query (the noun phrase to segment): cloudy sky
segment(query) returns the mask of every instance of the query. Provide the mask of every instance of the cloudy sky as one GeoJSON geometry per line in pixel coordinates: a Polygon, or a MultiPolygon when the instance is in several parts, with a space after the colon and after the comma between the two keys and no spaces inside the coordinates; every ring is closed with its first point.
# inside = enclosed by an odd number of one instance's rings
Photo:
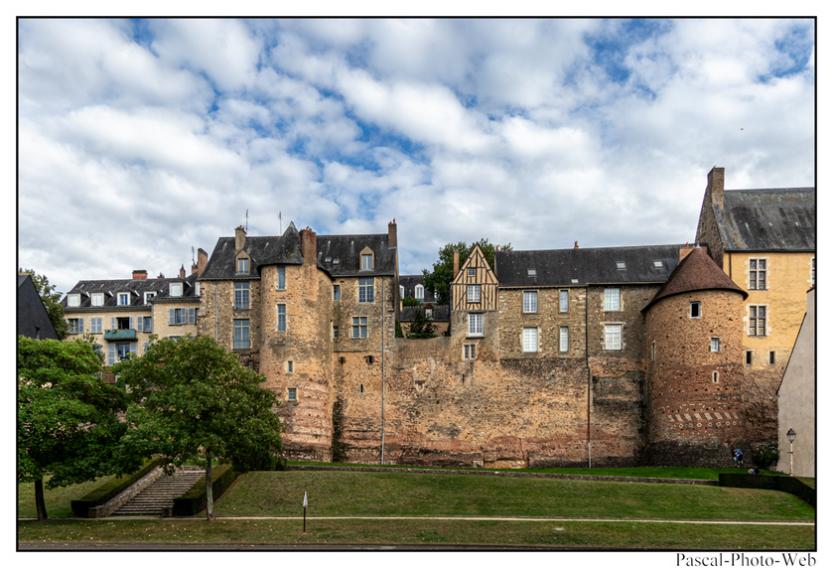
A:
{"type": "Polygon", "coordinates": [[[78,279],[129,277],[133,267],[170,275],[190,261],[192,245],[212,250],[218,236],[231,234],[248,209],[250,235],[278,234],[279,216],[322,233],[384,232],[391,218],[398,220],[401,274],[429,267],[442,243],[487,237],[494,242],[511,242],[516,249],[597,246],[672,243],[693,239],[707,171],[715,164],[726,167],[727,188],[812,186],[814,170],[814,39],[812,21],[800,20],[149,20],[23,20],[19,27],[19,264],[46,274],[65,292],[78,279]]]}

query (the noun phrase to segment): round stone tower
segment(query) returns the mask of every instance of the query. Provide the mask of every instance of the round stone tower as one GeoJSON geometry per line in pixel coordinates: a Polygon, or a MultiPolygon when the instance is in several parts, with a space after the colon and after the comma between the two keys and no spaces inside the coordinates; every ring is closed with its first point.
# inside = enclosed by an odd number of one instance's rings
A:
{"type": "Polygon", "coordinates": [[[665,284],[644,308],[647,373],[647,441],[645,461],[657,465],[730,465],[733,447],[748,447],[745,423],[745,379],[742,357],[743,301],[748,294],[733,283],[701,247],[681,250],[684,256],[665,284]]]}

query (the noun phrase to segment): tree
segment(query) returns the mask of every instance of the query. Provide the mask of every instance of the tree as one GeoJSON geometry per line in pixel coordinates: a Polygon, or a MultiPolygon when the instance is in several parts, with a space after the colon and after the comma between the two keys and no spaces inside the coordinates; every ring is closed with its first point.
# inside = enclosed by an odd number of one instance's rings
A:
{"type": "Polygon", "coordinates": [[[48,476],[47,487],[53,488],[90,480],[106,474],[123,472],[137,466],[136,459],[118,459],[118,442],[126,427],[117,417],[126,407],[124,393],[114,386],[102,382],[98,375],[101,368],[100,360],[89,343],[84,341],[37,340],[21,336],[18,340],[17,482],[34,482],[37,514],[39,521],[47,518],[44,496],[44,479],[48,476]]]}
{"type": "Polygon", "coordinates": [[[280,422],[274,410],[277,403],[274,393],[260,387],[265,378],[239,363],[239,359],[210,338],[189,336],[178,340],[164,339],[152,343],[141,358],[129,358],[115,365],[114,371],[131,394],[127,412],[128,431],[123,438],[125,447],[142,456],[160,455],[176,466],[195,458],[204,460],[207,504],[206,516],[209,520],[213,517],[212,466],[215,459],[229,460],[239,469],[274,469],[280,450],[280,422]]]}
{"type": "Polygon", "coordinates": [[[49,283],[48,278],[44,275],[39,275],[30,269],[23,269],[20,273],[28,273],[31,277],[34,285],[42,301],[57,335],[58,339],[64,339],[67,334],[67,324],[64,315],[64,310],[61,301],[61,293],[56,291],[56,286],[49,283]]]}
{"type": "MultiPolygon", "coordinates": [[[[460,267],[465,262],[475,245],[479,245],[489,265],[494,269],[495,245],[489,242],[487,238],[483,238],[469,246],[464,242],[448,243],[439,250],[438,261],[434,263],[432,271],[423,270],[423,282],[427,291],[431,294],[436,293],[440,304],[448,304],[450,299],[450,285],[453,278],[453,255],[456,250],[460,255],[460,267]]],[[[511,242],[500,246],[500,250],[511,250],[511,242]]]]}
{"type": "Polygon", "coordinates": [[[428,338],[435,337],[435,329],[430,319],[429,320],[426,316],[425,308],[419,307],[414,309],[414,318],[409,329],[409,337],[416,338],[428,338]]]}

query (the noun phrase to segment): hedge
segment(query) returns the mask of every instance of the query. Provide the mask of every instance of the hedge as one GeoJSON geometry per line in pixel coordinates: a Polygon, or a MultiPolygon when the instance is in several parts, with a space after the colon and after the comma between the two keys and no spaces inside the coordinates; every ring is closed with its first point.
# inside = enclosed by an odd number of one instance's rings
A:
{"type": "Polygon", "coordinates": [[[719,473],[719,486],[751,488],[777,490],[790,493],[800,498],[815,508],[816,502],[816,493],[815,489],[805,484],[799,480],[793,477],[781,476],[770,476],[728,473],[719,473]]]}
{"type": "Polygon", "coordinates": [[[71,508],[75,517],[88,517],[90,509],[104,504],[143,477],[157,467],[165,463],[162,458],[152,458],[145,462],[141,468],[132,474],[119,476],[108,481],[100,485],[82,498],[71,501],[71,508]]]}
{"type": "MultiPolygon", "coordinates": [[[[195,484],[192,488],[181,497],[174,499],[173,511],[172,514],[177,517],[186,516],[193,516],[204,510],[207,504],[205,485],[205,476],[203,475],[195,484]]],[[[220,497],[236,478],[240,474],[234,470],[231,464],[222,464],[212,468],[212,479],[213,497],[215,501],[220,497]]]]}

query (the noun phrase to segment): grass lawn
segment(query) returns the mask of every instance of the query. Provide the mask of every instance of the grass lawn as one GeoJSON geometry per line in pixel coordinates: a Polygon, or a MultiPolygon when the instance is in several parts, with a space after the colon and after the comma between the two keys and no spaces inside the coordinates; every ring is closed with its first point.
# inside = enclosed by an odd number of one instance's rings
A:
{"type": "MultiPolygon", "coordinates": [[[[48,518],[62,518],[71,517],[72,513],[70,504],[73,499],[80,499],[104,482],[110,480],[113,476],[106,476],[96,480],[53,489],[45,489],[44,494],[48,518]]],[[[35,506],[34,491],[34,483],[19,483],[18,488],[18,501],[17,514],[19,518],[35,518],[37,514],[35,506]]]]}
{"type": "Polygon", "coordinates": [[[474,522],[409,520],[381,521],[310,521],[306,533],[301,533],[300,521],[268,520],[165,520],[155,521],[78,521],[18,522],[20,542],[131,543],[208,543],[265,544],[303,543],[316,544],[504,544],[563,547],[630,549],[665,549],[752,550],[775,549],[809,550],[814,547],[814,527],[678,525],[590,522],[506,522],[480,521],[474,522]]]}
{"type": "MultiPolygon", "coordinates": [[[[647,477],[665,477],[717,481],[719,473],[746,473],[748,467],[740,468],[729,467],[723,468],[651,466],[637,467],[599,467],[595,468],[571,467],[504,469],[449,467],[427,466],[407,466],[396,464],[366,464],[335,462],[320,462],[290,461],[289,466],[333,466],[337,467],[363,469],[380,467],[393,470],[406,468],[419,469],[481,471],[545,473],[580,475],[647,477]]],[[[782,473],[766,470],[761,470],[760,475],[784,475],[782,473]]]]}
{"type": "Polygon", "coordinates": [[[280,516],[300,514],[304,490],[309,492],[309,515],[314,516],[376,515],[453,516],[515,516],[650,519],[781,520],[813,520],[814,509],[795,496],[776,491],[695,485],[579,481],[539,478],[521,478],[337,471],[288,471],[284,472],[253,472],[240,476],[217,503],[215,511],[218,516],[280,516]]]}

